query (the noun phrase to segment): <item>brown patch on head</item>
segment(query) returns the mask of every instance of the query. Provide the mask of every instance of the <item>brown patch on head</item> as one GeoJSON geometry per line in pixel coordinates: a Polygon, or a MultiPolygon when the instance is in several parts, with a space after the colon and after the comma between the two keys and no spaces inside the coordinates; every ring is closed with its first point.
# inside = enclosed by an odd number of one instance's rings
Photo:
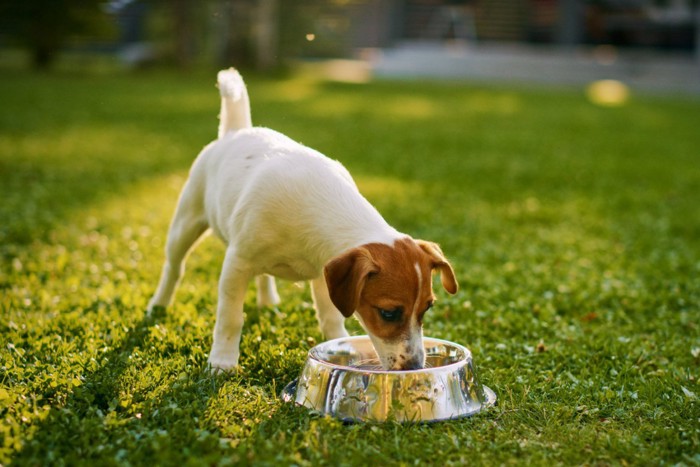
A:
{"type": "Polygon", "coordinates": [[[420,332],[424,313],[431,307],[433,299],[431,273],[434,268],[440,271],[443,285],[448,292],[456,293],[457,285],[453,270],[436,244],[406,237],[396,241],[393,245],[374,243],[352,249],[328,263],[324,271],[331,299],[337,308],[347,317],[356,311],[368,333],[385,341],[407,340],[413,333],[420,332]]]}

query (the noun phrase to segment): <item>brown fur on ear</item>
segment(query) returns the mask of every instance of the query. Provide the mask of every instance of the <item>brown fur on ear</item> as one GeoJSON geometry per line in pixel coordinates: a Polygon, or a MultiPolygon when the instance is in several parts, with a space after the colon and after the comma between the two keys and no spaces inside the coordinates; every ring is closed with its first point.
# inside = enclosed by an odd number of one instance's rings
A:
{"type": "Polygon", "coordinates": [[[446,291],[451,294],[455,294],[458,290],[458,286],[453,269],[451,265],[444,256],[438,244],[422,240],[416,240],[416,242],[423,251],[428,254],[433,262],[433,268],[438,270],[440,272],[441,282],[446,291]]]}
{"type": "Polygon", "coordinates": [[[372,273],[379,272],[379,267],[374,261],[370,252],[366,248],[358,247],[352,249],[333,259],[324,267],[324,274],[331,300],[338,310],[346,317],[351,316],[358,307],[361,293],[367,278],[372,273]]]}

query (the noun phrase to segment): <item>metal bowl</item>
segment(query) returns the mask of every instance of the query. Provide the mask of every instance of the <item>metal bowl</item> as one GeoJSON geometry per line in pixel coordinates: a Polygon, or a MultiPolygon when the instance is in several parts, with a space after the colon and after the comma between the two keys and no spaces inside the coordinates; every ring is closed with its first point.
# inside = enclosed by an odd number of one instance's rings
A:
{"type": "Polygon", "coordinates": [[[376,353],[368,336],[355,336],[327,341],[311,349],[301,376],[286,387],[281,395],[284,400],[348,421],[383,421],[388,420],[426,422],[444,420],[471,416],[494,404],[497,398],[492,390],[479,383],[470,351],[465,347],[448,341],[432,338],[423,338],[426,356],[426,368],[407,371],[387,371],[382,369],[376,353]]]}

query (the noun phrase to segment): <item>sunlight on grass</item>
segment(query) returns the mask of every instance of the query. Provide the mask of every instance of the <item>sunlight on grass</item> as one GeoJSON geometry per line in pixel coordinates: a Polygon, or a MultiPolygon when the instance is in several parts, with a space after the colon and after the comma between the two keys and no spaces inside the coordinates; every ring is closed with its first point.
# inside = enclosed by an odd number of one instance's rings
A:
{"type": "MultiPolygon", "coordinates": [[[[35,306],[48,311],[60,302],[71,299],[67,291],[74,293],[84,287],[92,291],[90,295],[110,302],[121,287],[128,283],[131,291],[144,290],[141,280],[143,274],[154,274],[159,270],[161,258],[147,258],[143,251],[143,247],[162,249],[165,235],[174,203],[183,180],[182,176],[167,175],[159,179],[145,181],[131,186],[128,195],[120,194],[111,198],[91,204],[85,200],[81,208],[70,213],[49,235],[48,242],[34,241],[31,249],[26,254],[18,254],[13,261],[15,273],[29,274],[30,280],[33,274],[45,267],[54,279],[40,289],[22,288],[18,292],[35,306]],[[139,274],[134,276],[125,272],[139,270],[139,274]]],[[[120,301],[125,304],[138,303],[145,307],[145,296],[130,294],[121,295],[120,301]]]]}
{"type": "Polygon", "coordinates": [[[315,97],[310,99],[304,104],[304,108],[307,113],[315,117],[328,118],[340,118],[357,114],[365,107],[365,103],[359,101],[351,95],[345,95],[343,96],[333,96],[332,98],[324,97],[315,97]]]}
{"type": "Polygon", "coordinates": [[[354,177],[361,193],[369,199],[380,200],[388,198],[391,202],[402,204],[418,195],[422,189],[420,183],[405,181],[387,177],[367,176],[354,177]]]}
{"type": "Polygon", "coordinates": [[[58,170],[73,171],[77,169],[88,171],[99,169],[110,163],[119,164],[132,163],[140,160],[145,164],[149,163],[149,152],[172,152],[175,159],[183,153],[184,148],[176,144],[174,140],[157,133],[147,131],[135,124],[107,125],[86,122],[71,125],[59,130],[47,131],[27,137],[0,136],[0,152],[20,151],[23,155],[22,162],[41,161],[58,170]],[[77,167],[66,167],[72,162],[77,167]]]}
{"type": "Polygon", "coordinates": [[[270,83],[266,83],[264,89],[264,98],[266,99],[284,102],[297,102],[307,100],[319,94],[322,81],[314,78],[309,78],[297,77],[297,78],[270,83]]]}
{"type": "Polygon", "coordinates": [[[399,118],[409,120],[420,120],[432,118],[438,113],[436,103],[426,98],[417,96],[413,97],[409,96],[405,96],[400,99],[390,101],[382,104],[378,112],[383,113],[394,119],[399,118]]]}
{"type": "MultiPolygon", "coordinates": [[[[331,94],[322,91],[329,84],[321,79],[307,76],[296,78],[265,86],[264,97],[284,102],[303,103],[305,114],[320,117],[340,117],[350,115],[368,114],[391,119],[422,121],[432,119],[448,113],[457,108],[459,113],[487,114],[494,115],[514,115],[522,111],[522,103],[516,94],[510,93],[493,93],[479,92],[467,95],[461,95],[456,99],[446,102],[441,99],[433,99],[423,96],[418,92],[382,96],[376,100],[360,100],[356,98],[365,89],[362,85],[329,85],[332,87],[338,86],[347,92],[331,94]]],[[[259,113],[254,104],[254,113],[259,113]]]]}
{"type": "Polygon", "coordinates": [[[318,117],[333,117],[337,118],[347,115],[369,114],[393,120],[420,121],[433,119],[440,115],[449,113],[455,105],[460,106],[459,112],[467,112],[477,115],[483,114],[513,116],[521,111],[521,105],[516,95],[504,94],[478,94],[457,100],[446,106],[438,101],[419,96],[404,95],[384,98],[375,102],[359,101],[353,93],[345,95],[335,95],[331,97],[309,97],[305,110],[318,117]]]}
{"type": "Polygon", "coordinates": [[[22,154],[21,159],[13,162],[13,177],[6,179],[6,190],[0,212],[6,220],[0,227],[0,239],[16,241],[23,239],[27,242],[37,236],[28,232],[31,227],[42,231],[74,209],[84,209],[86,202],[91,202],[110,191],[119,191],[120,187],[138,180],[146,174],[157,172],[175,164],[180,159],[194,156],[186,154],[185,148],[164,135],[147,131],[128,123],[123,125],[75,124],[61,130],[49,130],[26,137],[12,136],[0,137],[0,151],[6,154],[22,154]],[[170,160],[163,161],[155,159],[151,155],[168,153],[170,160]]]}
{"type": "Polygon", "coordinates": [[[403,96],[399,98],[387,99],[373,104],[366,102],[358,101],[355,96],[349,94],[344,96],[335,96],[331,99],[317,98],[310,100],[307,109],[310,114],[319,117],[332,117],[336,118],[367,113],[377,116],[381,116],[395,120],[425,120],[433,117],[438,113],[437,104],[425,98],[408,96],[403,96]]]}
{"type": "Polygon", "coordinates": [[[501,93],[497,94],[491,93],[476,93],[461,100],[461,105],[473,112],[479,114],[514,115],[521,112],[523,106],[521,101],[516,94],[508,93],[501,93]]]}
{"type": "Polygon", "coordinates": [[[219,105],[218,90],[213,83],[209,92],[189,93],[187,95],[171,94],[154,96],[152,100],[149,104],[158,107],[160,111],[180,113],[205,113],[215,116],[219,110],[219,105]]]}

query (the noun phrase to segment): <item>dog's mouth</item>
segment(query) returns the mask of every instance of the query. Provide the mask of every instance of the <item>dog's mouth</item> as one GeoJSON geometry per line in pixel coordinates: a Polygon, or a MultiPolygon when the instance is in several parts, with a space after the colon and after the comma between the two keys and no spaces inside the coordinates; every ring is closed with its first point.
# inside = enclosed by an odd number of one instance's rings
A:
{"type": "Polygon", "coordinates": [[[424,356],[423,355],[419,356],[415,356],[408,359],[404,359],[403,356],[399,356],[399,361],[390,369],[396,371],[406,371],[422,369],[425,367],[424,362],[424,356]]]}
{"type": "MultiPolygon", "coordinates": [[[[402,339],[394,340],[384,340],[375,336],[368,332],[371,342],[378,357],[372,358],[357,362],[357,367],[370,370],[399,371],[408,371],[421,369],[425,367],[426,357],[422,341],[422,331],[419,335],[407,340],[402,339]]],[[[362,320],[358,317],[361,325],[366,328],[362,320]]]]}

